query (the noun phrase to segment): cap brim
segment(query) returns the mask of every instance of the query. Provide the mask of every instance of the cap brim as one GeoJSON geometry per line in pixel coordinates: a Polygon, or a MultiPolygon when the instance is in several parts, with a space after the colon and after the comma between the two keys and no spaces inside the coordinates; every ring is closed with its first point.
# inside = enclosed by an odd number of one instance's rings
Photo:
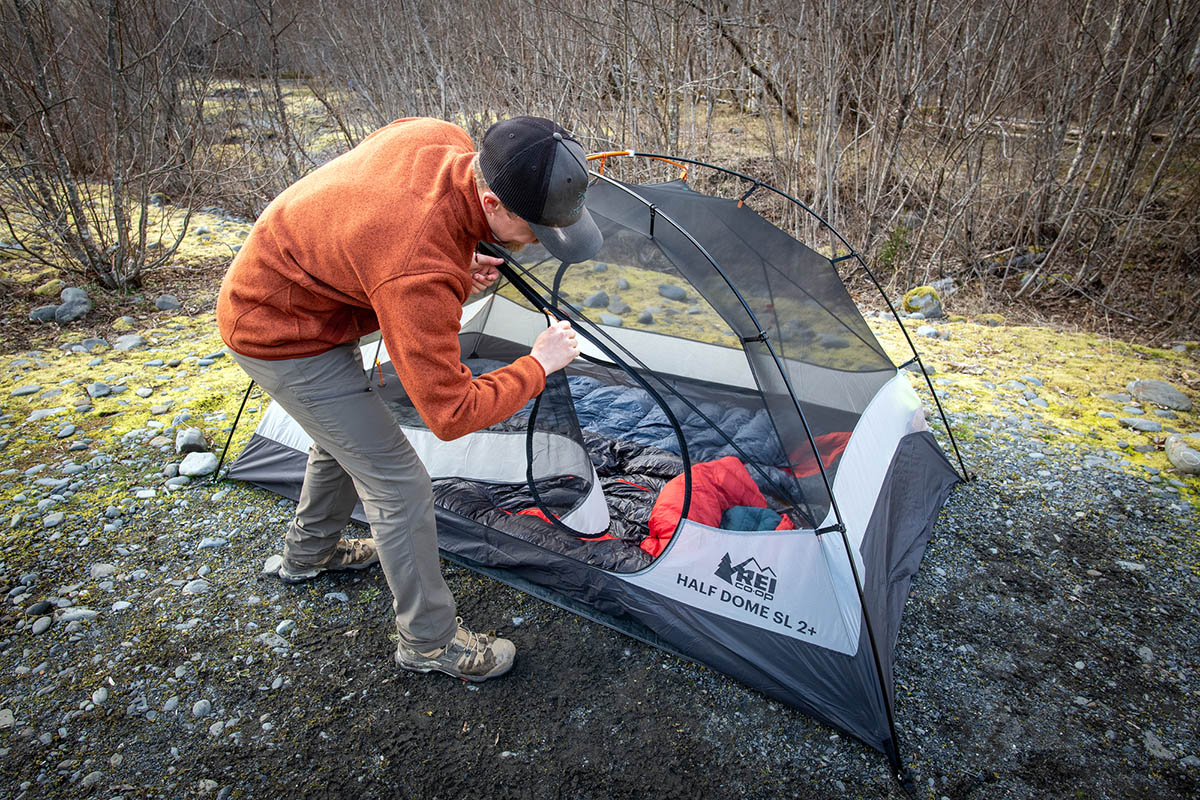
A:
{"type": "Polygon", "coordinates": [[[597,253],[603,243],[603,236],[586,207],[577,221],[566,227],[553,227],[529,223],[530,227],[538,238],[541,244],[551,255],[567,263],[578,263],[589,259],[597,253]]]}

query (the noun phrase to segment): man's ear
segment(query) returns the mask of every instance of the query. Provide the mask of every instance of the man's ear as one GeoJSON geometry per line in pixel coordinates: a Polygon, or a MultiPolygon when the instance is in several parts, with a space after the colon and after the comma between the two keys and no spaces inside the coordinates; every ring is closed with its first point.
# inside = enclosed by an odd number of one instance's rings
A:
{"type": "Polygon", "coordinates": [[[494,214],[503,205],[498,197],[491,190],[480,192],[480,202],[486,214],[494,214]]]}

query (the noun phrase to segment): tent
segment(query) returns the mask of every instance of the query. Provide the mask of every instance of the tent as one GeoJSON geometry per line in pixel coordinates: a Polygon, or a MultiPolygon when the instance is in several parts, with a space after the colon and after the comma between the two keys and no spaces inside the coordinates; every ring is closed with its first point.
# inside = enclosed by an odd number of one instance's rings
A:
{"type": "MultiPolygon", "coordinates": [[[[606,157],[631,153],[603,154],[586,202],[605,235],[604,248],[588,263],[562,264],[536,245],[508,259],[497,286],[463,308],[460,339],[463,360],[477,375],[526,353],[534,338],[554,317],[570,318],[583,340],[583,358],[548,380],[545,391],[512,419],[448,443],[435,439],[406,398],[380,342],[362,344],[363,366],[376,374],[382,392],[434,479],[439,543],[446,557],[697,662],[709,665],[884,752],[899,777],[903,769],[893,712],[893,654],[903,606],[937,514],[959,476],[928,429],[921,401],[868,327],[837,273],[836,263],[861,256],[798,200],[741,174],[684,159],[672,160],[685,172],[679,179],[634,185],[603,175],[606,157]],[[750,208],[749,196],[759,190],[805,211],[844,253],[831,258],[798,241],[750,208]],[[692,166],[709,168],[749,190],[733,198],[699,192],[685,178],[692,166]]],[[[310,439],[280,408],[271,405],[228,475],[297,498],[310,439]]]]}

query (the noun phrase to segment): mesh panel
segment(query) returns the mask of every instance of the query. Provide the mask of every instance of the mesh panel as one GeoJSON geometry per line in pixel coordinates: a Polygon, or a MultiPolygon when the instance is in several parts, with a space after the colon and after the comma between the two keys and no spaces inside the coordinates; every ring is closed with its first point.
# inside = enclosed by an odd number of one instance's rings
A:
{"type": "MultiPolygon", "coordinates": [[[[895,370],[858,311],[830,261],[735,202],[698,194],[680,182],[628,188],[600,181],[588,191],[588,207],[604,233],[604,247],[591,261],[565,266],[535,246],[519,255],[528,281],[573,310],[571,316],[606,340],[632,370],[657,389],[683,430],[687,451],[693,464],[734,454],[742,460],[774,506],[797,511],[796,522],[808,528],[822,521],[830,505],[813,440],[831,481],[841,454],[862,411],[895,370]]],[[[682,450],[665,410],[648,409],[624,431],[608,432],[679,454],[682,450]]],[[[510,288],[505,295],[523,302],[510,288]]]]}

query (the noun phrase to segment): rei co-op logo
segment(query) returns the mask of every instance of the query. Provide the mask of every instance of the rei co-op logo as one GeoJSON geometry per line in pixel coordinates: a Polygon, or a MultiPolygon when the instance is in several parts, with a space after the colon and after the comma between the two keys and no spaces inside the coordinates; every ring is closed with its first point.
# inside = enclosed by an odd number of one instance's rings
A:
{"type": "Polygon", "coordinates": [[[714,574],[731,585],[769,601],[773,599],[777,586],[777,577],[771,568],[760,565],[754,556],[734,566],[727,552],[721,560],[714,574]]]}

